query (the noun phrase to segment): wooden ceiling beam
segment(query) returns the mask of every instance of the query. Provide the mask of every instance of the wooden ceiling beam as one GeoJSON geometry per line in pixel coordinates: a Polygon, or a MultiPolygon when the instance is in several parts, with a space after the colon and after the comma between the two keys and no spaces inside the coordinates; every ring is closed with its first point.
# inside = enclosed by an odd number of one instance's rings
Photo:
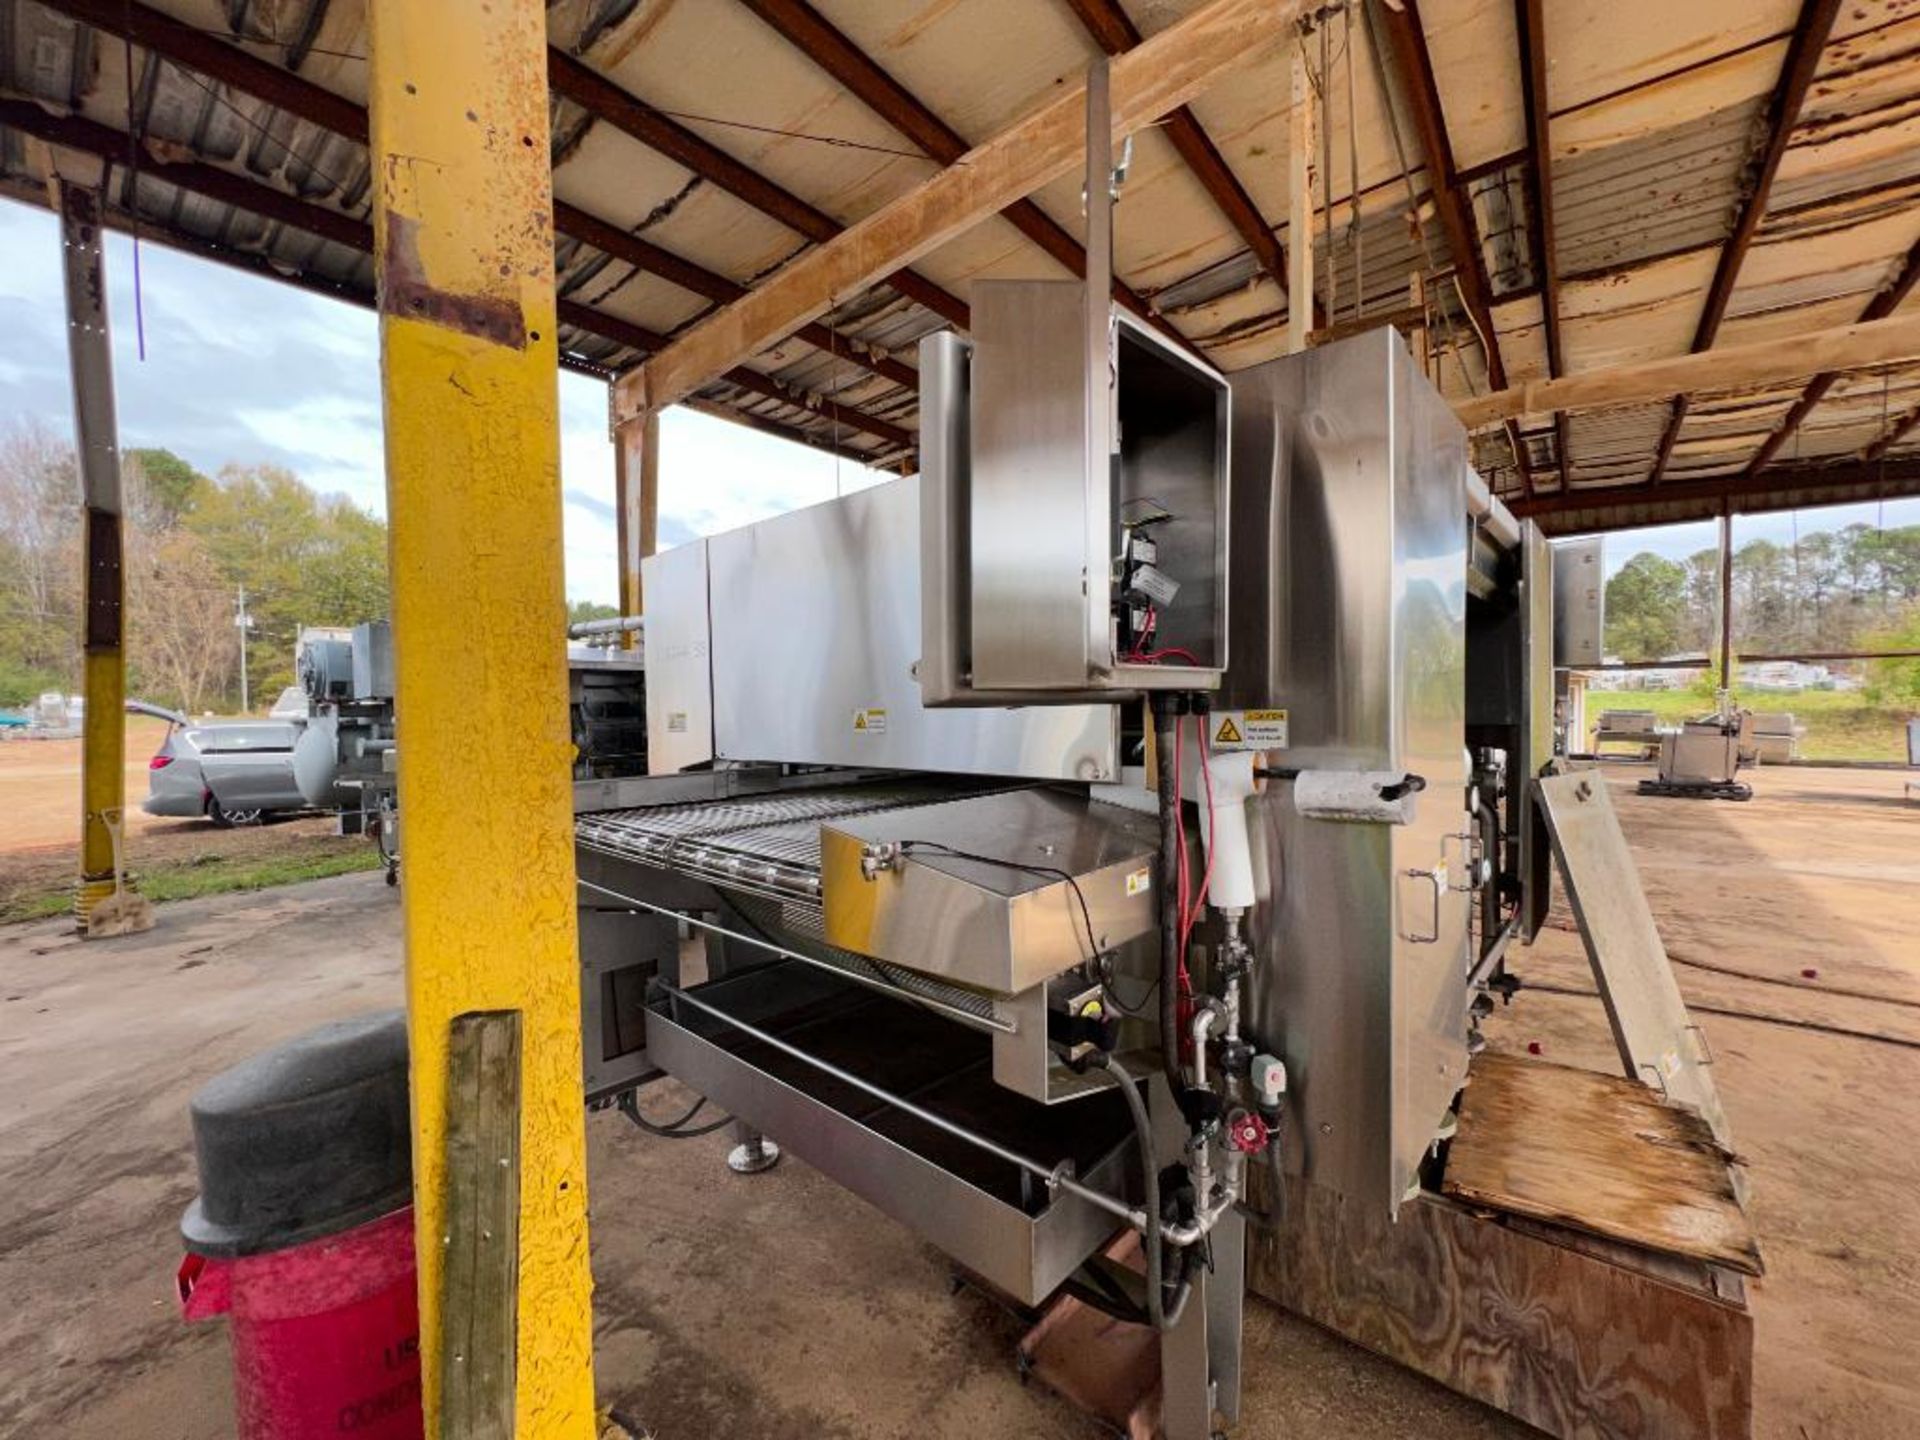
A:
{"type": "MultiPolygon", "coordinates": [[[[363,145],[369,141],[369,118],[365,108],[252,53],[132,0],[45,0],[50,7],[190,70],[264,101],[304,121],[363,145]]],[[[710,300],[725,304],[745,292],[742,286],[574,206],[555,201],[556,228],[600,250],[710,300]]],[[[817,323],[798,335],[802,340],[901,385],[917,389],[917,372],[896,359],[870,355],[865,348],[817,323]]]]}
{"type": "MultiPolygon", "coordinates": [[[[1543,316],[1549,379],[1565,374],[1553,199],[1548,81],[1543,0],[1515,0],[1515,17],[1521,52],[1521,75],[1528,155],[1529,244],[1533,254],[1543,316]]],[[[1560,489],[1570,485],[1570,425],[1566,412],[1558,411],[1554,418],[1560,489]]]]}
{"type": "Polygon", "coordinates": [[[1602,409],[1644,404],[1694,392],[1739,390],[1784,385],[1826,372],[1843,373],[1920,360],[1920,314],[1909,314],[1827,328],[1801,334],[1521,384],[1500,392],[1454,402],[1455,414],[1469,430],[1528,415],[1548,414],[1556,410],[1602,409]]]}
{"type": "MultiPolygon", "coordinates": [[[[1288,293],[1287,264],[1283,246],[1253,200],[1189,107],[1183,106],[1166,117],[1163,130],[1185,163],[1284,297],[1288,293]]],[[[1101,50],[1115,58],[1142,43],[1142,35],[1117,0],[1066,0],[1101,50]]]]}
{"type": "MultiPolygon", "coordinates": [[[[966,140],[804,0],[740,0],[752,12],[903,136],[941,164],[952,164],[970,149],[966,140]]],[[[1003,217],[1073,275],[1085,276],[1085,248],[1031,200],[1024,197],[1001,211],[1003,217]]],[[[1174,333],[1143,297],[1116,277],[1113,288],[1115,299],[1137,315],[1174,333]]]]}
{"type": "MultiPolygon", "coordinates": [[[[1481,339],[1490,388],[1497,392],[1506,388],[1508,380],[1491,312],[1491,285],[1466,189],[1455,163],[1435,77],[1416,0],[1390,0],[1373,12],[1388,36],[1391,67],[1408,108],[1419,141],[1430,192],[1454,266],[1454,275],[1461,299],[1481,339]]],[[[1534,481],[1526,447],[1516,424],[1506,426],[1525,495],[1533,494],[1534,481]]]]}
{"type": "MultiPolygon", "coordinates": [[[[140,152],[142,172],[187,191],[367,255],[374,253],[372,225],[345,213],[298,198],[276,188],[205,162],[170,160],[163,153],[140,152]]],[[[124,132],[80,116],[54,116],[28,100],[0,99],[0,127],[12,128],[48,144],[90,155],[112,164],[126,164],[131,140],[124,132]]],[[[669,345],[669,337],[562,298],[562,318],[581,328],[648,354],[669,345]]],[[[852,429],[867,433],[895,447],[913,448],[913,432],[861,411],[826,400],[825,409],[852,429]]],[[[766,398],[800,409],[815,409],[808,396],[789,392],[771,378],[740,366],[717,378],[766,398]]]]}
{"type": "MultiPolygon", "coordinates": [[[[1776,429],[1763,441],[1747,468],[1750,474],[1766,469],[1839,377],[1834,372],[1824,372],[1815,376],[1776,429]]],[[[1909,249],[1891,284],[1879,291],[1864,309],[1861,320],[1868,321],[1889,317],[1906,300],[1920,281],[1920,240],[1909,249]]]]}
{"type": "MultiPolygon", "coordinates": [[[[827,309],[836,295],[855,294],[880,276],[908,263],[1085,162],[1085,79],[1060,85],[1054,98],[824,245],[796,258],[740,300],[713,313],[616,385],[615,413],[620,420],[672,403],[827,309]]],[[[1211,0],[1110,64],[1111,124],[1116,135],[1140,128],[1190,100],[1221,72],[1268,55],[1291,31],[1309,0],[1211,0]]]]}
{"type": "MultiPolygon", "coordinates": [[[[1751,176],[1731,234],[1723,245],[1691,347],[1693,354],[1711,349],[1723,321],[1745,259],[1766,212],[1771,190],[1840,7],[1841,0],[1803,0],[1802,10],[1766,112],[1766,136],[1759,153],[1750,160],[1751,176]]],[[[1690,406],[1689,397],[1683,394],[1675,398],[1648,479],[1657,484],[1662,480],[1690,406]]]]}

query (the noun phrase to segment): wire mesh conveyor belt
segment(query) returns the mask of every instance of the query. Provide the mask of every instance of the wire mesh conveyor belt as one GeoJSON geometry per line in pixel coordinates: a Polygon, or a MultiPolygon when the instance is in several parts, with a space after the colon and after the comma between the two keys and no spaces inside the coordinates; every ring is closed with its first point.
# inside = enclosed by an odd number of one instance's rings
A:
{"type": "Polygon", "coordinates": [[[926,780],[886,781],[584,814],[576,818],[576,841],[585,848],[690,876],[746,893],[819,905],[821,892],[819,827],[822,822],[886,810],[926,805],[1007,788],[1003,785],[926,780]]]}
{"type": "Polygon", "coordinates": [[[930,804],[1005,789],[1006,785],[924,781],[892,781],[585,814],[576,817],[576,840],[583,848],[703,879],[732,893],[735,911],[748,926],[792,951],[874,987],[934,1002],[947,1011],[973,1015],[983,1029],[1004,1029],[992,997],[826,944],[820,913],[820,823],[855,815],[930,804]]]}

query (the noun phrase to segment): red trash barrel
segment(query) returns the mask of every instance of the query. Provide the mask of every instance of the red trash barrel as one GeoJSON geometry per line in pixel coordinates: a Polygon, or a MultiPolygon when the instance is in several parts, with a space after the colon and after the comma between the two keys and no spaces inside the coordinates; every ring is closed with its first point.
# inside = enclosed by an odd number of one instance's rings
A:
{"type": "Polygon", "coordinates": [[[347,1436],[363,1440],[419,1440],[423,1433],[412,1211],[406,1032],[402,1014],[389,1012],[322,1027],[218,1075],[194,1096],[191,1112],[201,1191],[181,1221],[187,1252],[176,1279],[184,1316],[190,1320],[229,1316],[239,1440],[310,1440],[347,1436]]]}

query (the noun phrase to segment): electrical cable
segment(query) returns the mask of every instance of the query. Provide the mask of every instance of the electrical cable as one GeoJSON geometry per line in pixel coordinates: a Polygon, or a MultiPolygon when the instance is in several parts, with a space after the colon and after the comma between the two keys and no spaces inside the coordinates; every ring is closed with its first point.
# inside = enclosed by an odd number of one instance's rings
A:
{"type": "Polygon", "coordinates": [[[615,1105],[633,1124],[649,1134],[662,1139],[692,1139],[711,1134],[733,1123],[733,1117],[727,1116],[702,1126],[690,1129],[684,1127],[708,1104],[706,1097],[698,1098],[693,1106],[682,1115],[669,1122],[656,1122],[640,1113],[636,1088],[620,1092],[615,1105]]]}
{"type": "Polygon", "coordinates": [[[1147,1223],[1143,1230],[1146,1266],[1146,1294],[1149,1322],[1156,1331],[1164,1331],[1176,1323],[1190,1293],[1191,1269],[1185,1264],[1173,1308],[1169,1312],[1165,1290],[1163,1239],[1161,1235],[1161,1198],[1159,1169],[1152,1141],[1151,1123],[1134,1078],[1116,1058],[1104,1053],[1096,1053],[1089,1063],[1119,1088],[1132,1115],[1143,1174],[1147,1223]]]}
{"type": "Polygon", "coordinates": [[[971,862],[997,866],[1011,870],[1056,878],[1067,884],[1078,903],[1089,947],[1089,959],[1097,959],[1106,949],[1099,943],[1087,901],[1076,877],[1067,871],[1056,867],[1037,865],[974,852],[963,851],[939,842],[919,840],[898,841],[897,850],[904,856],[915,850],[924,850],[971,862]]]}

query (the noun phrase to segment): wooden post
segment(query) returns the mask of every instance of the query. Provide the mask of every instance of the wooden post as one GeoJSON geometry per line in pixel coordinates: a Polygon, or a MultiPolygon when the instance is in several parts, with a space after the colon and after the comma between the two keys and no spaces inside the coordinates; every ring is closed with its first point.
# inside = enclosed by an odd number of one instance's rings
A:
{"type": "MultiPolygon", "coordinates": [[[[642,560],[656,552],[657,544],[659,453],[659,412],[650,410],[615,427],[617,542],[619,557],[619,607],[623,617],[644,614],[642,560]]],[[[633,631],[623,631],[621,637],[622,648],[632,649],[636,639],[633,631]]]]}
{"type": "Polygon", "coordinates": [[[408,830],[404,909],[425,1428],[440,1436],[449,1335],[441,1306],[450,1244],[448,1046],[455,1016],[509,1010],[521,1016],[519,1171],[512,1353],[475,1357],[475,1346],[506,1344],[502,1330],[474,1334],[463,1355],[511,1377],[515,1440],[591,1440],[595,1428],[574,856],[572,847],[545,6],[538,0],[373,0],[369,8],[374,199],[397,692],[398,800],[408,830]]]}
{"type": "Polygon", "coordinates": [[[1289,138],[1288,283],[1288,353],[1299,353],[1308,348],[1314,307],[1314,255],[1312,234],[1317,174],[1314,157],[1319,116],[1305,61],[1304,33],[1291,51],[1291,121],[1289,138]]]}
{"type": "Polygon", "coordinates": [[[439,1433],[445,1440],[513,1440],[518,1259],[521,1016],[516,1010],[460,1015],[451,1024],[447,1062],[446,1185],[446,1257],[442,1283],[442,1320],[447,1340],[439,1353],[442,1394],[439,1433]]]}

